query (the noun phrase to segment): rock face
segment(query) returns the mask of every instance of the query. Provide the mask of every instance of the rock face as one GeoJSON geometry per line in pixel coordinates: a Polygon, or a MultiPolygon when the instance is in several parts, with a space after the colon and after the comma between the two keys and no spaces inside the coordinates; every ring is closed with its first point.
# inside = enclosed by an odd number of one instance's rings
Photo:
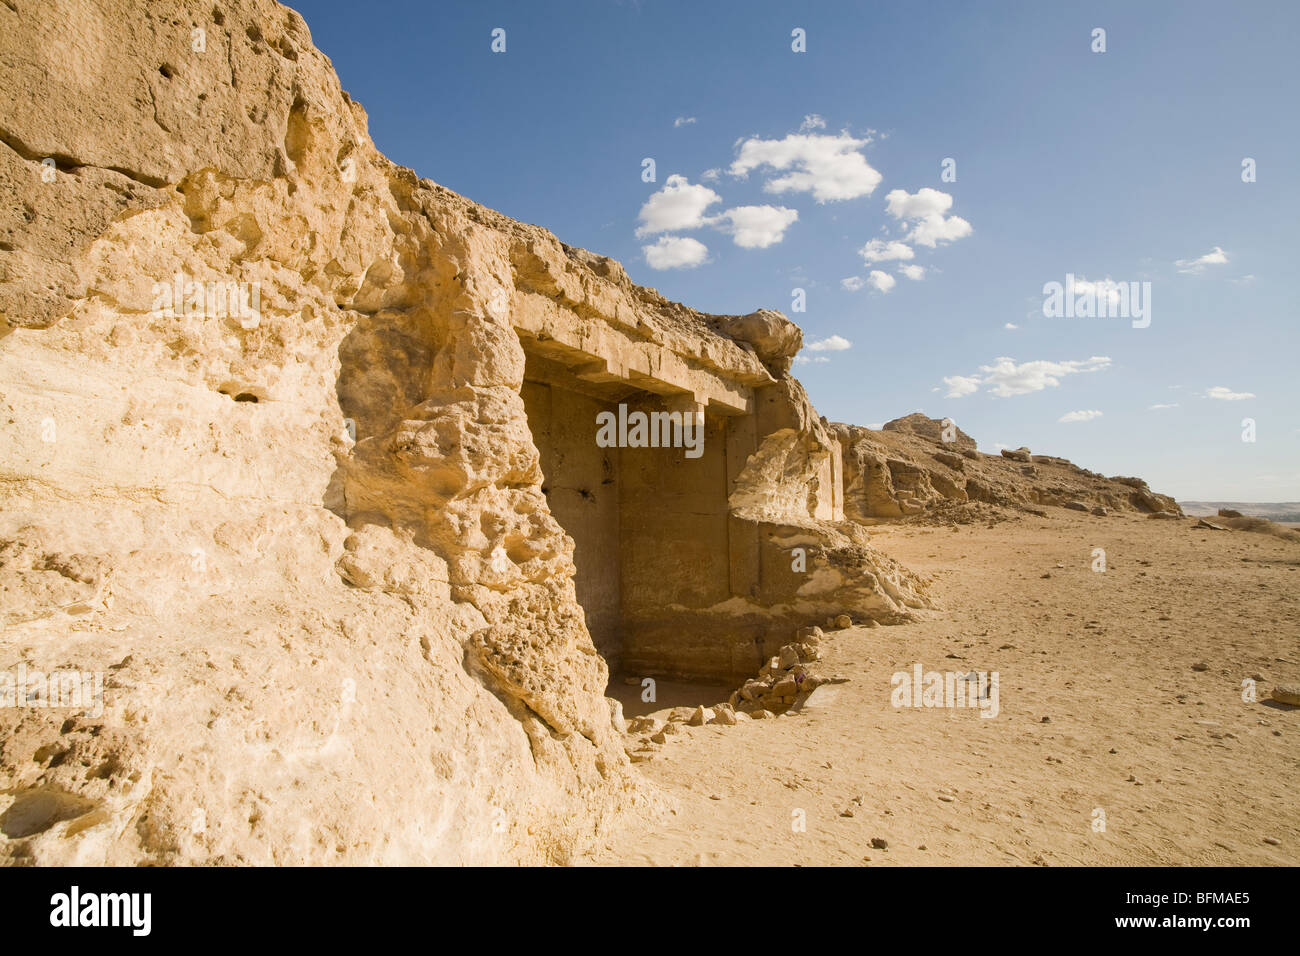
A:
{"type": "MultiPolygon", "coordinates": [[[[0,51],[7,101],[0,127],[0,469],[0,695],[29,705],[0,707],[0,854],[32,863],[461,863],[561,861],[598,834],[615,812],[650,801],[624,754],[621,715],[604,697],[611,662],[648,674],[751,676],[798,624],[851,610],[858,619],[896,621],[927,602],[922,581],[867,546],[863,527],[846,519],[841,443],[787,372],[801,333],[778,313],[707,317],[630,282],[620,265],[481,207],[385,159],[369,140],[364,110],[347,96],[298,14],[268,1],[97,3],[0,5],[0,51]],[[599,416],[645,413],[662,444],[600,443],[599,416]],[[45,706],[55,671],[102,681],[92,707],[45,706]],[[692,447],[686,425],[702,420],[702,443],[692,447]]],[[[857,511],[870,491],[856,451],[857,511]]]]}
{"type": "Polygon", "coordinates": [[[998,457],[977,452],[974,440],[950,422],[915,414],[885,424],[879,431],[839,423],[828,426],[843,447],[845,517],[870,525],[886,519],[954,512],[960,518],[960,506],[977,503],[1024,509],[1053,505],[1102,516],[1110,512],[1183,514],[1174,499],[1152,492],[1144,480],[1126,477],[1107,478],[1052,456],[1031,455],[1029,449],[1003,450],[998,457]]]}

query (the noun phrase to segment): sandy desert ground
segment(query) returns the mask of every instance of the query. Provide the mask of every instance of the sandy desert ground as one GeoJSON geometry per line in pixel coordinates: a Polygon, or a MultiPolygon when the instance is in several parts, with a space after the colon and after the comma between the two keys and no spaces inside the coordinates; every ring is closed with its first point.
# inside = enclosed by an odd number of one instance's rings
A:
{"type": "MultiPolygon", "coordinates": [[[[987,526],[882,526],[873,543],[933,579],[942,608],[909,625],[828,632],[826,669],[850,680],[832,687],[831,701],[798,714],[737,725],[688,727],[639,767],[671,797],[675,809],[662,820],[632,821],[585,860],[597,864],[921,865],[925,864],[1048,865],[1107,864],[1293,865],[1300,861],[1300,798],[1293,783],[1300,768],[1300,710],[1269,700],[1271,684],[1300,680],[1300,545],[1261,533],[1194,530],[1195,519],[1153,520],[1137,516],[1097,518],[1053,508],[1049,518],[1026,516],[987,526]],[[919,662],[926,670],[999,672],[999,716],[984,719],[976,709],[893,708],[890,676],[919,662]],[[1243,702],[1243,679],[1258,681],[1258,702],[1243,702]],[[1106,572],[1093,571],[1095,547],[1105,549],[1106,572]],[[800,810],[807,828],[795,832],[800,810]]],[[[728,689],[664,686],[655,705],[640,704],[635,687],[614,681],[630,716],[668,705],[717,703],[728,689]]]]}

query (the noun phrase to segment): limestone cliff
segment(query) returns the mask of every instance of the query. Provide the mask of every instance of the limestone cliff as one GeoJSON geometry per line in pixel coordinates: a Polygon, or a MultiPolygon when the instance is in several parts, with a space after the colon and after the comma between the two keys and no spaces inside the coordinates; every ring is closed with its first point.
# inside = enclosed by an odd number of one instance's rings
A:
{"type": "Polygon", "coordinates": [[[297,13],[268,1],[3,0],[0,12],[0,424],[0,672],[23,681],[10,706],[0,707],[0,852],[13,863],[315,863],[561,861],[594,838],[617,810],[654,801],[626,761],[618,707],[604,696],[611,660],[644,673],[747,674],[799,624],[839,610],[893,622],[925,602],[923,583],[867,546],[861,526],[844,520],[840,446],[788,372],[799,332],[777,313],[707,317],[631,283],[619,265],[486,209],[385,160],[368,138],[365,111],[346,94],[297,13]],[[706,452],[698,459],[593,445],[591,413],[618,405],[702,416],[706,452]],[[95,675],[103,693],[81,708],[50,692],[52,673],[95,675]]]}

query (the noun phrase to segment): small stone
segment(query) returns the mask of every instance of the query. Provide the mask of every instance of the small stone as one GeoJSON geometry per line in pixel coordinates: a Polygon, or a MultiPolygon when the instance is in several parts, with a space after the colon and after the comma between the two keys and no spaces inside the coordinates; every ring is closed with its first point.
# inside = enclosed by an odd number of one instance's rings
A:
{"type": "Polygon", "coordinates": [[[1203,661],[1192,664],[1192,671],[1203,672],[1209,670],[1209,664],[1203,661]]]}
{"type": "Polygon", "coordinates": [[[852,621],[849,615],[845,614],[840,614],[834,618],[834,626],[838,629],[846,629],[852,626],[852,621]]]}
{"type": "Polygon", "coordinates": [[[751,713],[751,718],[756,720],[773,718],[775,716],[771,711],[764,709],[760,709],[751,713]]]}
{"type": "Polygon", "coordinates": [[[713,800],[718,801],[722,800],[722,796],[717,794],[711,794],[709,799],[713,800]]]}
{"type": "Polygon", "coordinates": [[[712,719],[713,715],[712,710],[701,705],[697,707],[687,722],[690,726],[702,726],[708,723],[712,719]]]}
{"type": "Polygon", "coordinates": [[[668,736],[664,730],[661,730],[651,735],[650,739],[655,743],[660,744],[665,744],[668,736]]]}
{"type": "Polygon", "coordinates": [[[873,848],[883,850],[888,848],[888,842],[884,838],[874,837],[871,841],[871,845],[873,848]]]}
{"type": "Polygon", "coordinates": [[[841,811],[839,815],[842,817],[851,818],[854,816],[853,810],[849,808],[845,808],[845,809],[841,811]]]}
{"type": "Polygon", "coordinates": [[[1278,684],[1273,687],[1271,691],[1271,695],[1274,700],[1287,704],[1295,706],[1300,706],[1300,685],[1292,684],[1278,684]]]}
{"type": "Polygon", "coordinates": [[[780,649],[779,656],[779,662],[781,669],[786,670],[793,667],[799,663],[799,653],[793,644],[787,644],[780,649]]]}
{"type": "Polygon", "coordinates": [[[1267,836],[1263,838],[1265,843],[1276,846],[1282,845],[1280,839],[1271,836],[1267,836]]]}
{"type": "Polygon", "coordinates": [[[730,726],[734,726],[737,722],[736,714],[730,707],[722,706],[717,709],[715,714],[710,723],[719,725],[730,726]]]}
{"type": "Polygon", "coordinates": [[[788,697],[792,698],[797,694],[799,689],[796,680],[792,677],[787,676],[776,683],[772,689],[772,693],[776,696],[784,698],[788,697]]]}
{"type": "Polygon", "coordinates": [[[662,719],[650,716],[640,716],[632,719],[628,724],[628,732],[634,734],[653,734],[662,730],[665,722],[662,719]]]}

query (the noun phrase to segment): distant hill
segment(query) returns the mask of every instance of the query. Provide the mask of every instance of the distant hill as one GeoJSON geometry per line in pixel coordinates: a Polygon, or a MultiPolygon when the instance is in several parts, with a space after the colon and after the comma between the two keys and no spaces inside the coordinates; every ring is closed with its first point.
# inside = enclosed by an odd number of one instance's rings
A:
{"type": "Polygon", "coordinates": [[[867,524],[915,516],[920,522],[965,523],[982,517],[984,504],[1041,514],[1044,506],[1067,508],[1101,517],[1120,512],[1183,514],[1174,498],[1156,493],[1140,477],[1106,477],[1058,457],[1032,453],[1028,448],[1002,449],[999,455],[978,452],[976,440],[947,420],[932,419],[919,412],[883,424],[879,430],[831,422],[827,427],[841,442],[844,479],[844,510],[846,517],[867,524]]]}
{"type": "Polygon", "coordinates": [[[1190,515],[1200,516],[1217,514],[1219,509],[1228,509],[1237,511],[1244,515],[1262,517],[1275,522],[1286,523],[1300,523],[1300,502],[1239,502],[1217,501],[1180,501],[1184,512],[1190,515]]]}

